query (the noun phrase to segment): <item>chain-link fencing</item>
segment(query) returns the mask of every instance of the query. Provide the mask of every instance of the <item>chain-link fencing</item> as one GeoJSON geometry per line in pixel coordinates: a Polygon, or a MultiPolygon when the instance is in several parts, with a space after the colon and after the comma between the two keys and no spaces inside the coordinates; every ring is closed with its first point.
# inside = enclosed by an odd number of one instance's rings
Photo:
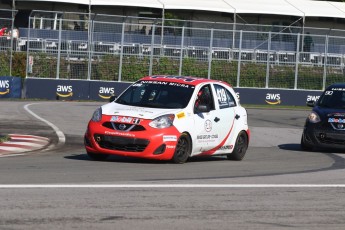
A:
{"type": "Polygon", "coordinates": [[[277,26],[273,27],[254,25],[249,26],[228,24],[216,24],[209,22],[190,22],[174,20],[166,20],[164,24],[158,19],[119,17],[112,17],[108,15],[78,14],[70,14],[55,12],[32,14],[29,19],[29,28],[21,29],[21,35],[16,43],[16,50],[26,54],[26,77],[33,78],[72,79],[132,82],[143,76],[164,74],[171,75],[188,75],[206,78],[223,80],[237,87],[278,88],[295,89],[312,89],[319,90],[334,82],[345,81],[344,72],[345,36],[337,36],[331,33],[316,33],[312,28],[282,27],[277,26]],[[251,30],[254,26],[258,30],[251,30]]]}
{"type": "Polygon", "coordinates": [[[13,51],[17,49],[17,40],[19,36],[18,31],[18,29],[14,28],[14,19],[17,12],[18,11],[12,10],[1,10],[0,8],[0,76],[11,76],[12,74],[13,55],[13,51]]]}

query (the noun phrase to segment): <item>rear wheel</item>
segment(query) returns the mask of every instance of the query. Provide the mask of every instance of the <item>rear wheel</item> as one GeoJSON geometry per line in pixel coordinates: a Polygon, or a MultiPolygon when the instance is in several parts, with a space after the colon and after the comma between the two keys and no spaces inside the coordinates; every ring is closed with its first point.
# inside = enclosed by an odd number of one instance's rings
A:
{"type": "Polygon", "coordinates": [[[104,154],[99,154],[88,152],[87,153],[87,154],[92,160],[97,161],[101,161],[106,160],[109,156],[110,155],[104,154]]]}
{"type": "Polygon", "coordinates": [[[248,147],[248,137],[245,131],[241,131],[238,135],[237,140],[236,138],[235,146],[233,152],[227,155],[227,157],[230,161],[231,160],[241,161],[244,157],[248,147]]]}
{"type": "Polygon", "coordinates": [[[174,154],[172,160],[175,163],[181,164],[186,162],[190,155],[191,151],[191,140],[188,134],[184,133],[183,133],[178,140],[174,154]]]}

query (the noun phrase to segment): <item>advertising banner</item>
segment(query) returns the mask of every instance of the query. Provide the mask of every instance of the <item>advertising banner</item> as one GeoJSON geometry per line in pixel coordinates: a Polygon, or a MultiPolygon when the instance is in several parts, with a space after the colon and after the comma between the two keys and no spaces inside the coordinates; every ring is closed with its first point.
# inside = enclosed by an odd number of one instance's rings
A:
{"type": "MultiPolygon", "coordinates": [[[[25,84],[25,97],[35,99],[62,100],[86,100],[101,101],[108,102],[111,96],[118,96],[132,83],[124,82],[107,82],[97,81],[75,80],[36,79],[26,79],[25,84]]],[[[316,101],[323,91],[303,90],[269,89],[245,88],[234,88],[234,89],[242,104],[265,105],[270,105],[305,106],[308,101],[316,101]]],[[[3,86],[0,92],[7,92],[5,88],[10,84],[6,81],[0,82],[0,87],[3,86]]]]}
{"type": "Polygon", "coordinates": [[[131,83],[119,82],[86,81],[84,80],[66,80],[44,79],[30,79],[25,80],[25,97],[28,98],[44,99],[53,100],[84,100],[105,101],[109,101],[111,96],[117,96],[125,90],[131,83]]]}
{"type": "Polygon", "coordinates": [[[241,104],[268,105],[276,105],[299,106],[306,106],[307,101],[315,101],[319,98],[323,91],[303,90],[297,90],[275,89],[265,89],[243,88],[234,88],[235,91],[240,99],[241,104]]]}
{"type": "Polygon", "coordinates": [[[16,77],[0,76],[0,98],[21,98],[22,84],[22,80],[20,77],[16,77]]]}
{"type": "Polygon", "coordinates": [[[109,101],[110,97],[113,96],[118,96],[132,83],[118,82],[91,81],[90,84],[90,100],[101,101],[109,101]]]}
{"type": "Polygon", "coordinates": [[[69,80],[65,80],[43,79],[26,79],[25,84],[25,97],[28,98],[38,99],[61,100],[89,100],[89,81],[69,80]]]}

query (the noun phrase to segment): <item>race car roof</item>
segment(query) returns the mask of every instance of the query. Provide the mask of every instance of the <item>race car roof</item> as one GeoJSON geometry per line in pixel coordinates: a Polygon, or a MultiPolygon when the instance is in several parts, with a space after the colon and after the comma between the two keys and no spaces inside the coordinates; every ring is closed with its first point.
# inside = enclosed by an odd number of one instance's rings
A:
{"type": "MultiPolygon", "coordinates": [[[[201,83],[203,83],[210,82],[208,83],[214,82],[218,82],[218,83],[222,81],[209,79],[201,78],[190,76],[185,76],[165,75],[155,75],[153,76],[147,76],[145,77],[140,79],[139,81],[157,81],[172,82],[182,84],[186,84],[195,86],[201,83]]],[[[228,83],[224,82],[223,81],[222,83],[226,84],[230,86],[228,83]]]]}
{"type": "Polygon", "coordinates": [[[334,83],[330,85],[327,87],[326,86],[326,90],[328,90],[332,88],[340,88],[345,89],[345,83],[340,82],[338,83],[334,83]]]}

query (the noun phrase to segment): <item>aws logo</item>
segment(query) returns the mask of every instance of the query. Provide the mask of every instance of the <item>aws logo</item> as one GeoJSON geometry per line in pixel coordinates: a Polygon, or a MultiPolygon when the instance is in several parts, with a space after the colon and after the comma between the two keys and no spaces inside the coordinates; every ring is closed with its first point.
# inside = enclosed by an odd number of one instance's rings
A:
{"type": "Polygon", "coordinates": [[[266,98],[265,102],[268,104],[273,105],[279,104],[281,103],[281,99],[280,94],[275,94],[268,93],[266,94],[266,98]]]}
{"type": "Polygon", "coordinates": [[[2,95],[9,94],[10,92],[10,85],[9,80],[1,80],[0,83],[0,95],[2,95]]]}
{"type": "Polygon", "coordinates": [[[62,97],[69,97],[73,96],[73,90],[71,85],[58,85],[57,88],[56,92],[57,96],[62,97]]]}
{"type": "Polygon", "coordinates": [[[99,88],[99,92],[98,96],[101,98],[106,99],[110,99],[111,96],[114,95],[115,90],[114,89],[113,87],[101,87],[99,88]]]}

